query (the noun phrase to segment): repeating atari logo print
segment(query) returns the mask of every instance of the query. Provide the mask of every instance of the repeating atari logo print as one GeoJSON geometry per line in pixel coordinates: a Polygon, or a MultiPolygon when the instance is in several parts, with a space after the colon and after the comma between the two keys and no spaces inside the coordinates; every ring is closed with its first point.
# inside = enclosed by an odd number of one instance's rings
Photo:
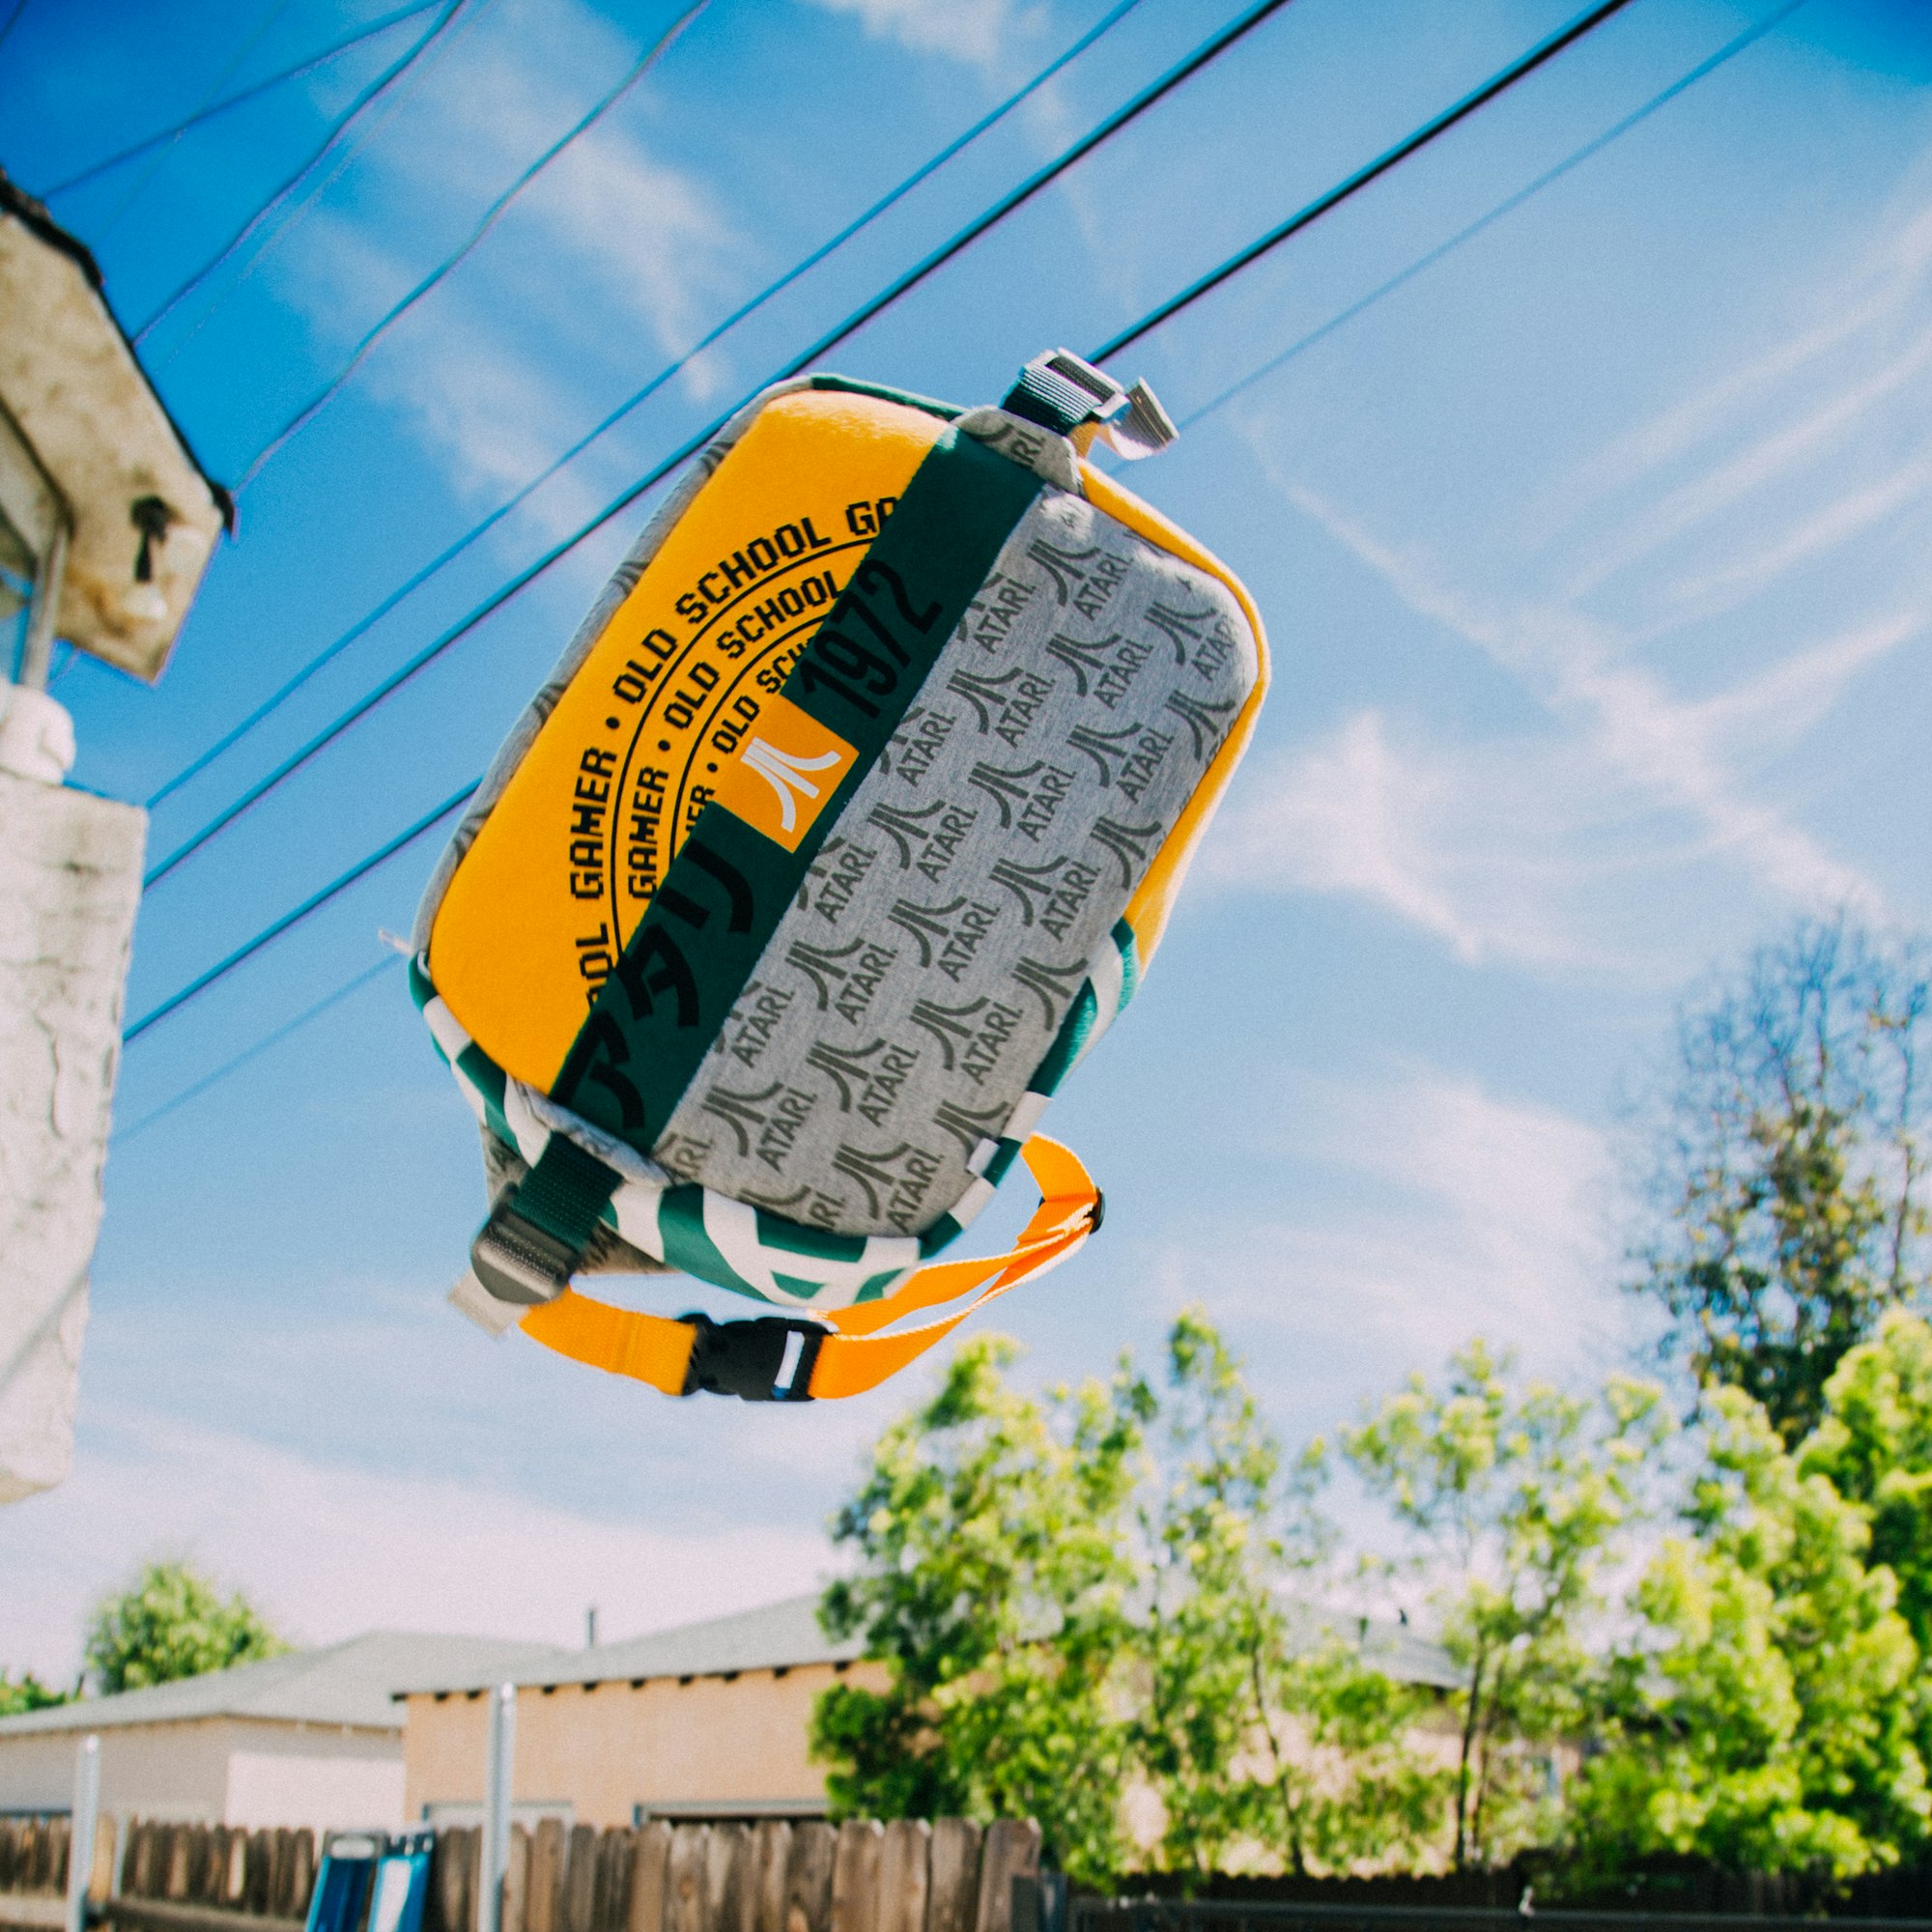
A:
{"type": "Polygon", "coordinates": [[[935,886],[950,867],[976,822],[978,811],[952,807],[942,799],[919,810],[904,810],[881,803],[867,813],[867,823],[885,833],[896,851],[900,870],[917,870],[935,886]]]}
{"type": "Polygon", "coordinates": [[[943,906],[929,907],[902,898],[895,901],[887,917],[908,933],[919,950],[921,967],[939,971],[956,982],[969,968],[1000,917],[1000,906],[968,899],[963,894],[943,906]]]}
{"type": "Polygon", "coordinates": [[[998,675],[981,675],[966,669],[957,670],[948,679],[947,691],[967,700],[976,716],[978,734],[997,736],[1015,750],[1044,703],[1055,691],[1054,681],[1016,666],[998,675]]]}
{"type": "Polygon", "coordinates": [[[733,761],[721,776],[714,797],[718,803],[788,851],[796,851],[857,759],[857,749],[782,696],[773,696],[763,702],[733,761]]]}
{"type": "Polygon", "coordinates": [[[1001,830],[1014,830],[1037,843],[1073,787],[1074,773],[1041,759],[1020,768],[1000,767],[983,761],[974,763],[966,782],[980,789],[998,810],[1001,830]]]}
{"type": "Polygon", "coordinates": [[[917,788],[929,771],[957,724],[952,716],[916,705],[906,711],[897,729],[879,755],[876,768],[880,774],[917,788]]]}
{"type": "Polygon", "coordinates": [[[1102,789],[1116,789],[1136,804],[1158,775],[1161,763],[1174,741],[1173,735],[1156,732],[1137,723],[1113,730],[1101,730],[1083,725],[1072,728],[1065,743],[1094,762],[1102,789]]]}
{"type": "Polygon", "coordinates": [[[1090,838],[1106,849],[1120,867],[1120,885],[1122,891],[1130,890],[1140,873],[1146,870],[1164,830],[1157,821],[1140,826],[1122,824],[1103,815],[1096,819],[1089,834],[1090,838]]]}
{"type": "Polygon", "coordinates": [[[1032,993],[1040,1003],[1048,1032],[1057,1032],[1066,1005],[1070,1004],[1086,977],[1086,962],[1083,957],[1064,966],[1045,964],[1024,955],[1011,970],[1011,979],[1032,993]]]}
{"type": "Polygon", "coordinates": [[[802,940],[793,942],[786,951],[784,959],[810,981],[816,997],[816,1010],[822,1013],[835,1010],[851,1025],[859,1025],[897,955],[896,950],[859,939],[837,951],[819,948],[802,940]]]}
{"type": "Polygon", "coordinates": [[[1176,690],[1170,694],[1162,708],[1179,718],[1190,729],[1196,760],[1205,765],[1217,748],[1237,707],[1233,700],[1219,703],[1204,702],[1176,690]]]}
{"type": "MultiPolygon", "coordinates": [[[[701,1145],[704,1183],[804,1223],[854,1234],[918,1234],[957,1203],[1085,992],[1094,957],[1154,865],[1197,781],[1236,720],[1254,668],[1237,607],[1201,574],[1136,540],[1084,501],[1048,493],[1014,533],[872,766],[852,784],[848,766],[797,774],[811,784],[833,777],[845,802],[768,946],[714,1056],[671,1120],[688,1161],[701,1145]]],[[[801,756],[833,749],[777,729],[768,706],[746,730],[801,756]]],[[[778,791],[755,768],[736,776],[761,792],[759,830],[782,831],[778,791]]],[[[726,917],[723,893],[706,893],[710,919],[726,917]]],[[[792,790],[801,822],[814,801],[792,790]]]]}
{"type": "Polygon", "coordinates": [[[704,1111],[723,1121],[731,1130],[740,1157],[754,1157],[765,1167],[782,1176],[787,1158],[818,1101],[815,1094],[777,1081],[760,1092],[745,1095],[714,1085],[705,1094],[702,1104],[704,1111]]]}
{"type": "Polygon", "coordinates": [[[1038,925],[1064,943],[1101,875],[1098,868],[1063,856],[1042,867],[1028,867],[1004,859],[993,867],[989,877],[1009,892],[1019,903],[1023,926],[1038,925]]]}
{"type": "Polygon", "coordinates": [[[976,1086],[982,1086],[995,1069],[1025,1015],[1020,1008],[985,997],[956,1007],[923,999],[912,1006],[910,1023],[925,1031],[938,1045],[944,1072],[958,1070],[976,1086]]]}
{"type": "Polygon", "coordinates": [[[883,1126],[903,1087],[919,1063],[920,1049],[890,1043],[881,1036],[863,1048],[850,1049],[835,1046],[821,1039],[809,1050],[807,1064],[828,1077],[836,1091],[840,1113],[857,1113],[876,1126],[883,1126]]]}
{"type": "Polygon", "coordinates": [[[1001,1106],[973,1110],[946,1101],[940,1105],[933,1116],[934,1124],[959,1142],[963,1157],[970,1163],[980,1146],[996,1141],[1011,1110],[1001,1106]]]}
{"type": "Polygon", "coordinates": [[[901,1233],[910,1233],[942,1164],[939,1158],[904,1140],[889,1150],[876,1151],[841,1143],[833,1164],[837,1171],[857,1182],[865,1195],[872,1217],[886,1220],[901,1233]]]}

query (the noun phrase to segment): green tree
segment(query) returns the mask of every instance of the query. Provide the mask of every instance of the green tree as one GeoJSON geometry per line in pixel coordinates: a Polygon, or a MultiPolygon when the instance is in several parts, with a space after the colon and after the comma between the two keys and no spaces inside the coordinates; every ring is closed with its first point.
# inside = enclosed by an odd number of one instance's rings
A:
{"type": "Polygon", "coordinates": [[[1118,1801],[1127,1764],[1124,1670],[1131,1657],[1128,1597],[1135,1580],[1129,1512],[1151,1398],[1124,1365],[1112,1384],[1053,1391],[1042,1403],[1010,1389],[1004,1375],[1018,1351],[1005,1337],[980,1337],[959,1348],[935,1397],[882,1435],[859,1492],[835,1519],[834,1537],[857,1553],[857,1573],[827,1590],[820,1619],[837,1639],[859,1634],[889,1674],[884,1690],[838,1683],[814,1707],[812,1749],[829,1766],[828,1792],[837,1810],[873,1815],[1034,1815],[1064,1868],[1079,1883],[1100,1884],[1122,1867],[1118,1801]]]}
{"type": "Polygon", "coordinates": [[[1669,1320],[1661,1353],[1686,1367],[1696,1384],[1739,1386],[1762,1405],[1787,1445],[1795,1445],[1820,1420],[1825,1384],[1846,1351],[1870,1335],[1884,1309],[1921,1297],[1926,1280],[1926,1094],[1917,1075],[1932,994],[1925,959],[1916,945],[1882,943],[1840,921],[1801,924],[1785,942],[1758,951],[1739,982],[1721,987],[1681,1020],[1674,1081],[1646,1126],[1643,1184],[1654,1225],[1633,1249],[1640,1272],[1631,1286],[1660,1303],[1669,1320]]]}
{"type": "Polygon", "coordinates": [[[1585,1646],[1588,1620],[1601,1604],[1600,1579],[1623,1531],[1642,1512],[1642,1466],[1664,1433],[1660,1391],[1650,1384],[1614,1377],[1597,1400],[1575,1399],[1535,1381],[1514,1394],[1506,1379],[1509,1363],[1477,1339],[1457,1355],[1439,1393],[1418,1376],[1343,1437],[1346,1453],[1371,1492],[1387,1500],[1409,1542],[1407,1566],[1432,1580],[1445,1645],[1466,1677],[1453,1698],[1460,1736],[1453,1792],[1454,1860],[1458,1869],[1498,1861],[1525,1843],[1541,1842],[1552,1827],[1548,1752],[1582,1724],[1590,1667],[1585,1646]]]}
{"type": "Polygon", "coordinates": [[[278,1655],[289,1648],[240,1593],[224,1601],[213,1583],[182,1562],[148,1563],[127,1589],[103,1597],[90,1616],[84,1657],[99,1693],[106,1694],[202,1674],[278,1655]]]}
{"type": "Polygon", "coordinates": [[[1902,1309],[1884,1315],[1874,1338],[1846,1353],[1826,1387],[1826,1417],[1801,1449],[1802,1471],[1826,1476],[1840,1495],[1861,1509],[1870,1529],[1869,1561],[1889,1568],[1899,1585],[1898,1605],[1922,1658],[1932,1659],[1932,1324],[1902,1309]]]}
{"type": "Polygon", "coordinates": [[[45,1685],[31,1671],[16,1678],[0,1668],[0,1718],[57,1705],[70,1701],[68,1694],[45,1685]]]}
{"type": "Polygon", "coordinates": [[[1275,1852],[1297,1873],[1316,1863],[1334,1870],[1417,1848],[1439,1818],[1439,1780],[1408,1755],[1404,1739],[1421,1714],[1415,1693],[1364,1665],[1357,1646],[1340,1638],[1316,1616],[1291,1620],[1279,1588],[1316,1577],[1334,1539],[1315,1503],[1324,1465],[1320,1442],[1285,1472],[1280,1446],[1262,1420],[1237,1361],[1200,1308],[1182,1312],[1168,1336],[1168,1393],[1162,1407],[1160,1474],[1142,1495],[1143,1543],[1152,1573],[1140,1638],[1146,1686],[1135,1726],[1135,1754],[1163,1803],[1162,1862],[1196,1881],[1224,1866],[1230,1851],[1250,1846],[1275,1852]]]}
{"type": "MultiPolygon", "coordinates": [[[[1642,1629],[1609,1669],[1601,1749],[1584,1767],[1574,1791],[1572,1833],[1584,1872],[1614,1869],[1651,1852],[1690,1853],[1740,1871],[1816,1871],[1838,1881],[1894,1861],[1924,1839],[1929,1809],[1925,1771],[1915,1738],[1918,1649],[1901,1614],[1892,1572],[1872,1562],[1866,1510],[1839,1493],[1822,1465],[1846,1447],[1838,1440],[1811,1465],[1786,1449],[1765,1409],[1737,1388],[1715,1392],[1685,1537],[1669,1539],[1644,1574],[1634,1598],[1642,1629]]],[[[1861,1368],[1850,1358],[1833,1392],[1843,1393],[1861,1368]]]]}

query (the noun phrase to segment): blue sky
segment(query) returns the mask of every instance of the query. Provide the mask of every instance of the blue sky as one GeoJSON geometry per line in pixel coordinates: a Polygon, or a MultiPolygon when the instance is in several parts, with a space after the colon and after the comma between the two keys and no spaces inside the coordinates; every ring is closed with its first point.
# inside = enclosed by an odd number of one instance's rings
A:
{"type": "MultiPolygon", "coordinates": [[[[1642,1324],[1617,1291],[1613,1129],[1690,982],[1812,909],[1924,924],[1932,509],[1932,19],[1900,0],[1811,0],[1520,204],[1484,219],[1783,6],[1638,0],[1521,87],[1125,355],[1188,429],[1130,480],[1245,576],[1272,631],[1276,691],[1143,997],[1052,1113],[1109,1192],[1104,1237],[1000,1311],[1042,1378],[1096,1372],[1198,1297],[1244,1350],[1277,1427],[1296,1440],[1480,1331],[1568,1380],[1624,1361],[1642,1324]]],[[[185,1553],[261,1598],[292,1634],[321,1641],[382,1623],[572,1640],[590,1602],[616,1635],[808,1587],[830,1560],[822,1527],[871,1435],[915,1388],[808,1409],[668,1402],[471,1329],[441,1303],[484,1203],[471,1127],[391,971],[149,1125],[155,1111],[383,958],[378,929],[405,930],[436,845],[422,840],[128,1049],[121,1077],[72,1479],[0,1517],[0,1662],[71,1673],[84,1603],[147,1553],[185,1553]]],[[[652,375],[1102,18],[1096,0],[713,0],[615,110],[555,162],[252,483],[158,690],[79,663],[55,687],[77,720],[80,783],[142,800],[652,375]]],[[[1090,350],[1566,21],[1571,0],[1299,0],[837,352],[833,366],[972,403],[1045,345],[1090,350]]],[[[143,338],[150,369],[213,474],[239,479],[274,431],[519,174],[626,71],[681,10],[641,0],[468,0],[447,30],[239,254],[143,338]]],[[[358,695],[980,208],[1234,16],[1227,0],[1143,0],[1074,64],[882,220],[704,355],[155,812],[152,852],[169,851],[358,695]]],[[[138,926],[128,1011],[140,1014],[476,773],[646,512],[641,504],[591,540],[152,892],[138,926]]],[[[30,0],[0,49],[0,161],[36,190],[383,15],[373,0],[30,0]]],[[[134,327],[231,235],[435,14],[424,13],[170,146],[52,200],[102,260],[117,311],[134,327]]]]}

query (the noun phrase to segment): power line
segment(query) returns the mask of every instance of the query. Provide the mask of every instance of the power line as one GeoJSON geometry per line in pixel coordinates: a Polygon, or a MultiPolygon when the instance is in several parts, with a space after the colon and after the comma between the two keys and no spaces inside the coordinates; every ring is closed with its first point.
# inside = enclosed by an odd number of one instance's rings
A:
{"type": "MultiPolygon", "coordinates": [[[[208,988],[298,921],[304,919],[352,885],[365,873],[421,835],[469,797],[481,782],[481,778],[467,785],[427,818],[423,819],[298,907],[240,949],[143,1017],[124,1037],[129,1042],[146,1029],[208,988]]],[[[1505,86],[1522,78],[1553,55],[1627,4],[1629,0],[1607,0],[1547,41],[1500,73],[1513,74],[1515,79],[1498,85],[1500,74],[1442,116],[1424,126],[1431,140],[1485,101],[1495,97],[1505,86]]],[[[1265,251],[1253,243],[1229,258],[1223,269],[1200,279],[1178,297],[1156,307],[1116,341],[1132,342],[1172,318],[1265,251]]],[[[1373,162],[1342,185],[1351,195],[1386,169],[1373,162]]],[[[1346,197],[1333,191],[1320,199],[1321,212],[1324,213],[1346,197]]],[[[1412,135],[1396,146],[1406,156],[1424,143],[1412,135]]],[[[1706,71],[1738,49],[1734,46],[1704,65],[1702,71],[1706,71]]],[[[1608,143],[1621,128],[1591,143],[1593,151],[1608,143]]],[[[1308,215],[1306,219],[1290,217],[1303,227],[1316,216],[1308,215]]],[[[1095,350],[1093,359],[1098,360],[1111,351],[1095,350]]],[[[1631,116],[1626,126],[1634,126],[1644,114],[1631,116]]],[[[1677,84],[1670,92],[1681,92],[1690,79],[1677,84]]],[[[1278,231],[1269,231],[1277,240],[1286,238],[1278,231]]],[[[1554,179],[1559,170],[1552,170],[1548,179],[1554,179]]],[[[1512,199],[1519,201],[1526,197],[1520,194],[1512,199]]],[[[1803,0],[1793,0],[1794,7],[1803,0]]]]}
{"type": "Polygon", "coordinates": [[[741,322],[766,304],[884,213],[1064,69],[1143,1],[1122,0],[1116,7],[1013,94],[929,158],[858,216],[718,324],[694,346],[666,366],[530,480],[392,591],[308,662],[227,733],[175,774],[144,802],[151,810],[224,753],[401,602],[501,521],[577,457],[741,322]]]}
{"type": "Polygon", "coordinates": [[[1149,333],[1392,169],[1630,4],[1630,0],[1604,0],[1400,142],[1133,325],[1094,352],[1096,360],[1112,356],[1149,333]]]}
{"type": "Polygon", "coordinates": [[[45,202],[79,187],[158,145],[172,140],[328,62],[356,45],[432,9],[440,0],[417,0],[415,4],[381,17],[318,53],[200,109],[184,120],[87,166],[79,172],[39,191],[45,202]]]}
{"type": "Polygon", "coordinates": [[[4,46],[26,9],[29,0],[15,0],[4,22],[0,24],[0,46],[4,46]]]}
{"type": "MultiPolygon", "coordinates": [[[[696,453],[766,384],[761,384],[603,507],[588,521],[478,606],[181,843],[146,875],[144,890],[160,881],[508,601],[696,453]]],[[[959,254],[978,238],[1028,201],[1104,140],[1111,137],[1287,4],[1289,0],[1262,0],[1048,163],[767,380],[781,381],[797,376],[959,254]]]]}
{"type": "Polygon", "coordinates": [[[345,386],[382,337],[448,277],[486,238],[515,199],[564,151],[589,131],[649,71],[711,0],[694,0],[620,79],[578,123],[518,175],[515,181],[493,202],[461,244],[364,332],[336,375],[296,411],[255,455],[237,484],[237,494],[245,489],[271,459],[345,386]]]}
{"type": "Polygon", "coordinates": [[[361,972],[206,1075],[161,1103],[131,1124],[112,1134],[110,1145],[118,1146],[126,1144],[312,1022],[377,978],[403,963],[393,952],[361,972]]]}
{"type": "Polygon", "coordinates": [[[132,334],[138,345],[179,303],[241,247],[274,209],[284,201],[367,107],[383,96],[444,33],[467,0],[446,0],[440,14],[415,43],[358,93],[347,110],[333,123],[324,140],[255,211],[234,236],[174,290],[132,334]]]}
{"type": "MultiPolygon", "coordinates": [[[[255,28],[208,89],[201,104],[205,107],[215,99],[287,10],[291,0],[272,0],[255,28]]],[[[126,191],[91,237],[98,248],[166,164],[168,153],[164,152],[156,156],[139,177],[126,191]]]]}
{"type": "Polygon", "coordinates": [[[124,1032],[123,1043],[130,1044],[159,1021],[181,1009],[261,951],[427,833],[461,807],[476,789],[480,778],[462,786],[439,806],[268,926],[185,986],[156,1005],[124,1032]]]}
{"type": "Polygon", "coordinates": [[[1787,1],[1743,32],[1639,107],[1435,247],[1178,421],[1183,430],[1209,417],[1239,394],[1259,383],[1458,249],[1643,122],[1663,105],[1722,66],[1808,2],[1787,1]]]}

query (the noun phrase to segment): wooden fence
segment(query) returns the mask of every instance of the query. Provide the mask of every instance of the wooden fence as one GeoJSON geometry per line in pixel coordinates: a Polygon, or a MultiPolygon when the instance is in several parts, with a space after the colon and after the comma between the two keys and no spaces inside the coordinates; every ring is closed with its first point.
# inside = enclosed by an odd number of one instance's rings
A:
{"type": "MultiPolygon", "coordinates": [[[[964,1819],[934,1821],[674,1825],[656,1820],[637,1829],[566,1828],[555,1820],[512,1829],[502,1932],[1010,1932],[1011,1879],[1037,1870],[1040,1833],[1031,1821],[999,1821],[985,1828],[964,1819]]],[[[247,1920],[285,1926],[303,1918],[314,1879],[317,1847],[311,1832],[131,1821],[118,1844],[114,1820],[101,1821],[91,1891],[107,1918],[128,1932],[250,1932],[247,1920]]],[[[8,1910],[8,1896],[59,1894],[67,1885],[67,1821],[0,1821],[0,1925],[37,1923],[43,1915],[8,1910]]],[[[424,1932],[476,1932],[481,1830],[450,1827],[438,1833],[424,1932]]]]}

